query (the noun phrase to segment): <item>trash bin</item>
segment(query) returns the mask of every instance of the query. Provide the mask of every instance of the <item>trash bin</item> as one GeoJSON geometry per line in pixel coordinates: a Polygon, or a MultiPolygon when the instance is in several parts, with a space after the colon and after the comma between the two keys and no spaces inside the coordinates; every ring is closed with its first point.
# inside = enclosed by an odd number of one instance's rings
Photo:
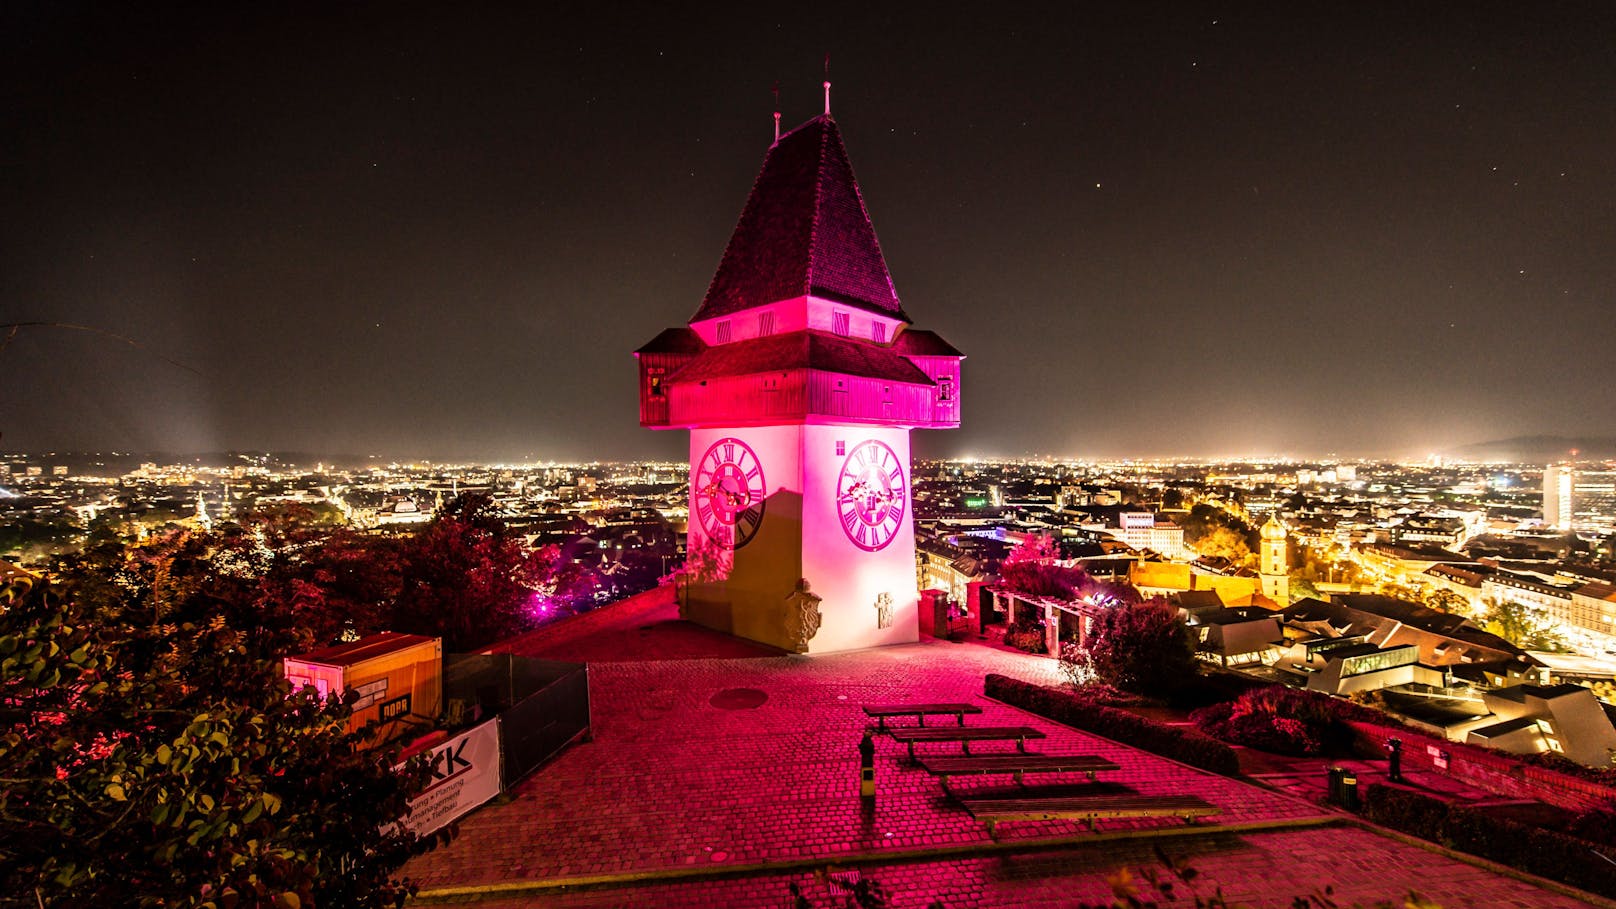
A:
{"type": "Polygon", "coordinates": [[[1357,780],[1354,772],[1339,766],[1327,767],[1327,776],[1328,802],[1354,812],[1358,811],[1358,801],[1357,780]]]}
{"type": "Polygon", "coordinates": [[[1341,779],[1345,772],[1344,768],[1336,766],[1327,767],[1327,801],[1332,804],[1340,804],[1342,793],[1341,779]]]}
{"type": "Polygon", "coordinates": [[[1358,784],[1355,773],[1343,769],[1340,779],[1340,797],[1339,804],[1345,809],[1355,813],[1359,811],[1358,784]]]}

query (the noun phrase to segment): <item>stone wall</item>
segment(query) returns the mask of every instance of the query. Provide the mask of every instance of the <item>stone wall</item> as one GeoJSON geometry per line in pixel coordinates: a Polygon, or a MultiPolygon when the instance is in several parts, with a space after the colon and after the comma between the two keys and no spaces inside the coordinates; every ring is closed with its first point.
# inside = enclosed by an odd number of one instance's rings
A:
{"type": "Polygon", "coordinates": [[[1403,768],[1444,773],[1502,797],[1537,800],[1571,810],[1582,811],[1616,803],[1616,789],[1550,769],[1526,764],[1490,750],[1421,734],[1406,728],[1395,728],[1360,722],[1349,722],[1357,734],[1356,745],[1362,754],[1384,756],[1386,740],[1395,737],[1402,741],[1403,768]]]}

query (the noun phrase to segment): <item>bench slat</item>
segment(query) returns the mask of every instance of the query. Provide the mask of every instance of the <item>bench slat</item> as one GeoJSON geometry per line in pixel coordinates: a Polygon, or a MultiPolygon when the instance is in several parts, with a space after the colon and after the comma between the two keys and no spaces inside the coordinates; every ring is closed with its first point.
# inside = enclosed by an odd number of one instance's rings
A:
{"type": "Polygon", "coordinates": [[[1070,819],[1086,821],[1092,830],[1096,819],[1134,817],[1180,817],[1190,820],[1220,813],[1221,809],[1194,796],[1097,795],[1031,799],[962,799],[961,803],[972,816],[987,823],[990,835],[997,839],[997,825],[1005,821],[1070,819]]]}
{"type": "Polygon", "coordinates": [[[928,742],[1002,740],[1028,738],[1037,739],[1046,738],[1044,733],[1032,727],[1018,726],[992,727],[980,726],[979,727],[941,728],[933,727],[892,729],[890,733],[894,740],[901,742],[928,742]]]}
{"type": "Polygon", "coordinates": [[[895,705],[864,705],[862,709],[869,716],[894,716],[928,714],[951,714],[958,713],[981,714],[982,707],[966,703],[932,703],[930,704],[895,705]]]}
{"type": "Polygon", "coordinates": [[[976,817],[1046,816],[1142,816],[1148,814],[1169,814],[1177,816],[1216,814],[1222,809],[1195,796],[1152,796],[1103,795],[1024,799],[997,799],[985,798],[963,799],[960,803],[976,817]]]}
{"type": "Polygon", "coordinates": [[[886,721],[889,717],[902,716],[917,716],[920,726],[924,728],[926,716],[949,715],[956,717],[958,725],[963,726],[966,714],[980,714],[983,710],[978,706],[967,703],[928,703],[901,705],[897,704],[877,705],[864,705],[862,709],[866,715],[877,719],[879,729],[887,730],[886,721]]]}
{"type": "Polygon", "coordinates": [[[1054,755],[1017,753],[984,755],[932,757],[923,760],[920,766],[935,775],[969,774],[976,773],[985,774],[1019,772],[1072,772],[1109,771],[1120,769],[1119,765],[1108,759],[1092,755],[1054,755]]]}
{"type": "Polygon", "coordinates": [[[1026,739],[1041,739],[1046,737],[1044,733],[1034,728],[1022,726],[992,727],[961,727],[954,728],[915,728],[893,729],[888,731],[896,741],[906,743],[912,760],[915,756],[914,746],[918,742],[959,742],[965,754],[969,755],[971,741],[1015,740],[1019,751],[1025,751],[1026,739]]]}

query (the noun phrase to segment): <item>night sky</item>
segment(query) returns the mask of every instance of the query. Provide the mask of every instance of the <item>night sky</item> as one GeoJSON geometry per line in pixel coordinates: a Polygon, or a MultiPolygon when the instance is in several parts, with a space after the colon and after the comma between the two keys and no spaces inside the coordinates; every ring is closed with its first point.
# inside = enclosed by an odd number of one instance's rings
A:
{"type": "Polygon", "coordinates": [[[0,449],[263,450],[416,458],[581,459],[682,456],[683,435],[637,427],[632,350],[697,309],[769,142],[776,79],[787,128],[819,113],[822,55],[830,52],[834,109],[905,309],[966,352],[962,430],[916,434],[919,455],[1401,455],[1524,433],[1616,434],[1616,4],[1368,4],[1207,6],[751,3],[734,13],[588,5],[206,4],[134,9],[11,3],[0,14],[0,319],[80,323],[140,341],[55,329],[23,329],[0,354],[0,449]]]}

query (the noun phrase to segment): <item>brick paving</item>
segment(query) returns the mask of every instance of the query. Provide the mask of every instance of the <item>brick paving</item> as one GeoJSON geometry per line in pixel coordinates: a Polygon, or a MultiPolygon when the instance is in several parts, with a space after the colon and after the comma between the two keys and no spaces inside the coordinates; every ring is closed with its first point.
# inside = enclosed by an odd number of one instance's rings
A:
{"type": "Polygon", "coordinates": [[[714,631],[678,619],[672,586],[662,586],[583,614],[547,624],[529,633],[498,644],[491,650],[538,658],[580,662],[630,662],[774,656],[784,653],[777,648],[714,631]]]}
{"type": "MultiPolygon", "coordinates": [[[[1218,890],[1233,905],[1270,909],[1291,906],[1291,899],[1332,888],[1331,898],[1340,906],[1373,906],[1384,900],[1399,907],[1410,891],[1447,909],[1587,909],[1588,903],[1349,826],[1213,835],[1165,842],[1166,854],[1199,872],[1192,891],[1179,886],[1180,905],[1193,905],[1192,892],[1208,897],[1218,890]]],[[[1111,841],[1084,847],[894,865],[862,866],[857,873],[878,881],[891,898],[892,909],[922,909],[939,901],[945,909],[1036,909],[1110,903],[1115,898],[1108,880],[1125,867],[1142,888],[1139,869],[1162,870],[1149,842],[1111,841]]],[[[763,873],[723,879],[485,897],[474,904],[481,909],[599,909],[624,906],[689,907],[737,909],[786,909],[790,885],[794,882],[815,909],[841,909],[846,904],[825,876],[802,870],[794,873],[763,873]]]]}
{"type": "MultiPolygon", "coordinates": [[[[934,642],[823,656],[702,657],[705,648],[733,646],[676,621],[669,604],[641,604],[594,619],[589,635],[553,634],[520,649],[560,660],[599,650],[614,638],[645,655],[667,636],[679,660],[591,662],[593,740],[570,749],[507,794],[510,800],[486,806],[461,821],[457,840],[405,867],[428,897],[467,888],[559,884],[737,870],[743,877],[507,896],[494,905],[577,906],[657,905],[784,906],[787,883],[811,879],[757,866],[857,861],[882,867],[868,872],[919,905],[936,895],[951,906],[1068,905],[1110,894],[1102,874],[1122,865],[1151,865],[1148,842],[1097,839],[1076,823],[1057,821],[1004,825],[999,836],[1014,854],[991,857],[976,854],[998,845],[886,736],[877,737],[878,804],[868,812],[857,797],[857,744],[869,724],[859,707],[867,702],[968,701],[984,707],[969,725],[1031,725],[1049,735],[1028,750],[1097,754],[1121,765],[1100,778],[1149,794],[1195,794],[1223,809],[1204,833],[1183,834],[1184,822],[1170,819],[1100,821],[1099,835],[1170,832],[1169,849],[1190,850],[1231,896],[1285,905],[1298,884],[1339,879],[1367,897],[1386,898],[1427,878],[1456,905],[1485,880],[1490,906],[1579,905],[1352,827],[1231,833],[1228,826],[1322,823],[1334,816],[1301,798],[1200,771],[1026,714],[981,696],[983,675],[995,672],[1045,684],[1057,683],[1054,661],[974,644],[934,642]],[[758,689],[768,698],[750,710],[713,707],[713,696],[732,688],[758,689]],[[1273,865],[1295,868],[1300,878],[1275,873],[1273,865]],[[965,857],[938,861],[934,849],[965,857]],[[1054,840],[1073,844],[1050,852],[1054,840]]],[[[1006,785],[990,780],[956,780],[957,791],[1006,785]]],[[[958,745],[920,745],[921,753],[958,753],[958,745]]],[[[1014,750],[1014,743],[983,743],[973,753],[1014,750]]],[[[1054,787],[1077,785],[1082,776],[1053,780],[1054,787]]]]}

